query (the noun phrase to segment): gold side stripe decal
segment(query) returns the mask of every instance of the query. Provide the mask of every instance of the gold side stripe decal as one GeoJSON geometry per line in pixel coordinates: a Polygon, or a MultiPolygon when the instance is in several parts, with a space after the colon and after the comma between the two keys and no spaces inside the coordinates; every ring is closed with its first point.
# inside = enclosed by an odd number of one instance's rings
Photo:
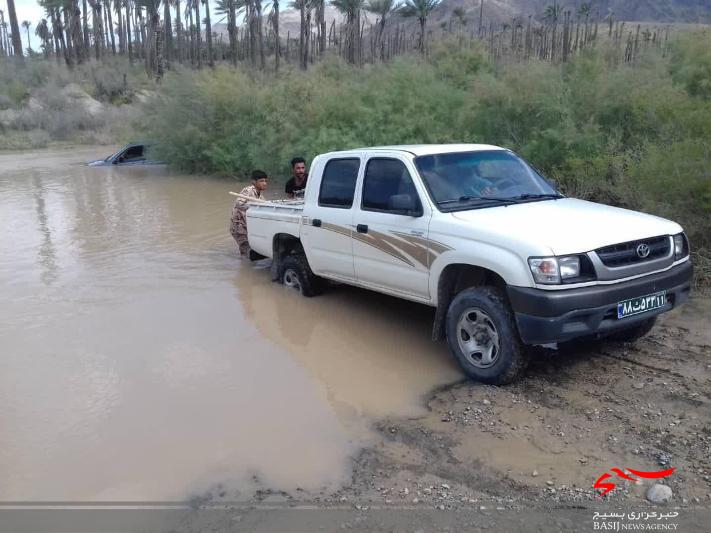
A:
{"type": "Polygon", "coordinates": [[[369,245],[413,267],[415,266],[413,262],[408,259],[400,250],[391,244],[385,239],[383,234],[375,231],[371,231],[367,234],[355,233],[352,235],[354,239],[369,245]]]}
{"type": "Polygon", "coordinates": [[[346,236],[349,236],[358,241],[373,247],[380,251],[413,267],[417,264],[427,269],[438,256],[452,248],[440,242],[396,231],[388,234],[371,230],[365,234],[353,232],[351,228],[329,223],[323,223],[320,228],[346,236]]]}

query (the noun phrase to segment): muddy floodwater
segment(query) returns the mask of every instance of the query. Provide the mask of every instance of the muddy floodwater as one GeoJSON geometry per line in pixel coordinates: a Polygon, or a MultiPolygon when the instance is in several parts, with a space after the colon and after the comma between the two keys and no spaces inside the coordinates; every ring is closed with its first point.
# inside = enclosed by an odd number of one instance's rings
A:
{"type": "Polygon", "coordinates": [[[228,229],[233,181],[174,174],[163,168],[89,168],[82,163],[109,154],[110,147],[0,155],[0,429],[0,501],[183,501],[219,486],[238,499],[260,489],[320,491],[334,490],[350,476],[353,456],[374,437],[374,419],[422,415],[424,395],[436,387],[463,379],[443,345],[429,342],[432,310],[348,287],[335,287],[322,297],[308,300],[271,281],[264,266],[239,261],[228,229]]]}

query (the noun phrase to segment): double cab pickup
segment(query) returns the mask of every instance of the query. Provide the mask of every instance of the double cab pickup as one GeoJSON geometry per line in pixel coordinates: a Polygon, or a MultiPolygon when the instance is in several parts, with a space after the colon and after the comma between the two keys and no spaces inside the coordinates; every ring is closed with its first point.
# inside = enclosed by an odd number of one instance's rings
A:
{"type": "Polygon", "coordinates": [[[525,371],[529,352],[525,346],[565,342],[582,337],[608,337],[631,342],[651,331],[657,316],[683,303],[689,297],[692,275],[688,240],[678,223],[647,214],[566,197],[529,164],[510,150],[490,145],[460,144],[377,147],[329,153],[314,158],[303,201],[254,204],[247,211],[249,243],[253,250],[272,259],[272,277],[310,297],[322,290],[326,279],[349,284],[435,307],[433,339],[446,341],[451,352],[467,375],[482,382],[504,384],[514,380],[525,371]]]}

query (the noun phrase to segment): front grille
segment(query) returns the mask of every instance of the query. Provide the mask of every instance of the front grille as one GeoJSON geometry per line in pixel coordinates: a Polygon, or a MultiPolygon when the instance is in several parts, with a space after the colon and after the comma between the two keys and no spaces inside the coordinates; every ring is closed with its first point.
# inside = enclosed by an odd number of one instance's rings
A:
{"type": "Polygon", "coordinates": [[[597,249],[596,253],[604,265],[610,267],[617,267],[645,262],[668,256],[670,252],[670,240],[669,236],[661,236],[612,245],[597,249]],[[645,243],[649,248],[649,255],[641,258],[637,252],[638,247],[645,243]]]}

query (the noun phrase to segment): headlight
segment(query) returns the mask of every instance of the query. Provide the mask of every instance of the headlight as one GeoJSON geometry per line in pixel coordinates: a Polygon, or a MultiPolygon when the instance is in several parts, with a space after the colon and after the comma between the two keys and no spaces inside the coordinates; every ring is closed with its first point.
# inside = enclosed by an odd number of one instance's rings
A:
{"type": "Polygon", "coordinates": [[[673,236],[674,248],[674,252],[675,260],[681,259],[685,257],[689,254],[689,249],[687,240],[684,233],[680,233],[673,236]]]}
{"type": "Polygon", "coordinates": [[[576,278],[580,276],[580,260],[579,256],[563,256],[560,257],[529,258],[528,263],[536,283],[545,284],[559,284],[566,279],[576,278]]]}
{"type": "Polygon", "coordinates": [[[569,256],[567,257],[562,257],[558,258],[558,261],[561,278],[564,280],[570,278],[577,278],[580,274],[580,260],[578,256],[569,256]]]}

